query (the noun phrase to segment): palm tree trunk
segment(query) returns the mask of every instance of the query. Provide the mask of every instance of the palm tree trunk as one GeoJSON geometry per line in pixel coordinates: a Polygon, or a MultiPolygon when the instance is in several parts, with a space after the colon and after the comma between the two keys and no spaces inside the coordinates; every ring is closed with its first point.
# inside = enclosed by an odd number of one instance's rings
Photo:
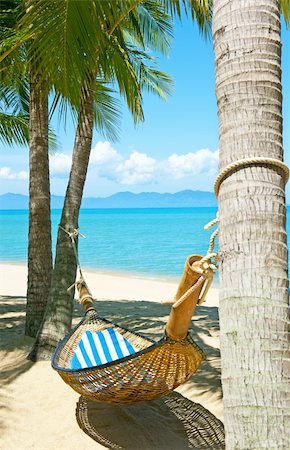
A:
{"type": "MultiPolygon", "coordinates": [[[[282,171],[272,166],[260,165],[237,170],[225,179],[220,188],[219,198],[220,238],[220,312],[222,376],[225,415],[226,449],[290,449],[290,433],[289,335],[287,328],[289,324],[287,254],[285,222],[286,215],[285,198],[285,184],[282,171]]],[[[282,160],[282,122],[280,4],[279,0],[247,0],[241,1],[213,0],[213,31],[216,77],[216,92],[218,108],[220,141],[220,169],[239,159],[260,156],[282,160]]]]}
{"type": "Polygon", "coordinates": [[[29,231],[28,254],[28,281],[25,334],[32,337],[35,337],[40,326],[43,318],[48,298],[51,280],[52,260],[51,237],[50,200],[49,170],[48,151],[48,95],[45,82],[40,80],[40,77],[34,73],[34,69],[32,64],[30,75],[30,161],[29,210],[29,231]]]}
{"type": "MultiPolygon", "coordinates": [[[[65,232],[59,228],[57,242],[55,263],[52,278],[52,284],[48,304],[43,323],[39,332],[34,346],[30,354],[30,359],[35,360],[46,359],[50,359],[53,351],[58,343],[71,328],[73,306],[74,290],[68,292],[67,288],[74,283],[76,275],[76,258],[69,238],[65,232]]],[[[87,89],[83,89],[83,97],[78,119],[78,123],[74,145],[72,166],[71,170],[63,208],[60,226],[70,231],[78,228],[78,221],[79,213],[86,176],[91,148],[93,129],[93,115],[95,77],[91,77],[90,85],[87,89]]]]}

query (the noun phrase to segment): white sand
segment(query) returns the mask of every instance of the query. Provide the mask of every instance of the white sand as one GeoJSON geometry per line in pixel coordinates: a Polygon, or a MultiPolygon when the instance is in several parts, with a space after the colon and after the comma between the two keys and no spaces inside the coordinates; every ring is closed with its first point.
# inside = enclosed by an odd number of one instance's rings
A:
{"type": "MultiPolygon", "coordinates": [[[[100,300],[143,300],[157,302],[173,299],[176,292],[178,282],[174,280],[166,279],[159,277],[144,277],[111,273],[104,273],[96,270],[88,269],[82,269],[87,283],[94,297],[100,300]]],[[[21,296],[26,296],[27,282],[27,267],[25,264],[13,263],[0,263],[0,291],[1,295],[21,296]]],[[[204,306],[218,306],[218,289],[212,287],[207,296],[204,306]]]]}
{"type": "MultiPolygon", "coordinates": [[[[107,448],[95,441],[81,430],[76,421],[75,408],[80,396],[64,383],[48,362],[32,363],[25,358],[34,340],[24,336],[26,282],[27,274],[25,265],[12,264],[0,264],[1,278],[0,316],[1,324],[0,354],[1,376],[1,417],[0,448],[4,450],[89,450],[107,448]]],[[[139,277],[129,277],[117,274],[103,274],[90,270],[85,272],[87,281],[93,292],[99,299],[124,300],[115,302],[105,302],[100,300],[98,308],[100,314],[122,324],[125,320],[128,327],[156,338],[162,333],[168,316],[169,307],[158,304],[157,300],[173,297],[178,283],[159,279],[151,279],[139,277]],[[145,300],[141,302],[131,300],[145,300]]],[[[144,450],[180,450],[188,447],[184,442],[185,433],[182,423],[176,420],[162,400],[141,404],[137,407],[120,405],[116,406],[97,404],[93,423],[98,432],[110,439],[121,448],[144,450]]],[[[217,417],[222,419],[222,408],[220,376],[219,340],[217,302],[218,293],[216,289],[211,289],[206,304],[197,308],[192,327],[192,332],[197,342],[207,354],[207,359],[190,381],[179,388],[178,392],[192,401],[201,404],[217,417]]]]}

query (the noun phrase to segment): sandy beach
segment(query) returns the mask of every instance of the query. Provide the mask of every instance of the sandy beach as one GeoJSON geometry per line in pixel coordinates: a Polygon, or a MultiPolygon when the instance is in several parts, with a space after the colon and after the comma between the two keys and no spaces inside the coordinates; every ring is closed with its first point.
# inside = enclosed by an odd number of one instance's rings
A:
{"type": "MultiPolygon", "coordinates": [[[[159,400],[133,405],[116,405],[98,404],[79,397],[77,393],[70,389],[52,369],[49,362],[33,363],[25,359],[34,339],[24,337],[25,303],[27,270],[25,264],[1,263],[1,299],[0,306],[1,328],[1,400],[2,404],[1,431],[1,449],[35,449],[39,450],[66,449],[88,450],[101,448],[148,449],[170,449],[175,450],[187,448],[223,448],[221,437],[218,444],[216,438],[222,434],[222,408],[220,374],[218,307],[218,289],[210,289],[206,303],[197,307],[192,323],[191,331],[197,344],[205,351],[207,358],[198,371],[189,381],[172,394],[159,400]],[[202,427],[211,429],[203,444],[198,441],[198,433],[202,434],[202,427]]],[[[157,340],[162,334],[170,309],[170,305],[162,305],[159,301],[173,298],[177,287],[177,282],[160,278],[150,278],[97,272],[92,270],[84,270],[86,280],[98,302],[98,311],[100,315],[129,328],[157,340]]],[[[74,313],[74,323],[78,322],[82,314],[80,307],[76,302],[74,313]]]]}
{"type": "MultiPolygon", "coordinates": [[[[86,281],[94,297],[99,300],[120,300],[137,301],[144,300],[152,302],[159,302],[173,299],[177,288],[178,280],[167,279],[160,277],[144,277],[136,275],[103,272],[91,269],[84,268],[83,270],[86,281]]],[[[25,296],[27,287],[27,267],[25,264],[13,263],[0,263],[0,277],[1,295],[16,296],[25,296]]],[[[218,289],[212,287],[203,306],[214,306],[218,307],[218,289]]]]}

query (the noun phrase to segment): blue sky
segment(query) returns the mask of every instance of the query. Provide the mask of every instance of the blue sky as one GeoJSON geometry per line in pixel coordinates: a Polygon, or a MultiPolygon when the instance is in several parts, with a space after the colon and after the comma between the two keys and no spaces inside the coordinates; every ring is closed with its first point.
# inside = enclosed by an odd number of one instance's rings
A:
{"type": "MultiPolygon", "coordinates": [[[[166,103],[152,94],[144,94],[145,123],[135,126],[125,106],[122,107],[122,123],[120,140],[114,143],[108,142],[98,133],[94,133],[92,153],[84,196],[106,196],[121,191],[139,192],[143,191],[174,192],[185,189],[196,189],[212,191],[218,163],[218,126],[214,84],[214,60],[211,40],[202,39],[195,25],[190,21],[185,19],[182,24],[176,22],[175,35],[170,56],[159,58],[160,68],[170,74],[175,82],[173,94],[166,103]]],[[[24,147],[15,147],[9,148],[0,143],[0,194],[10,192],[28,194],[28,149],[24,147]]],[[[60,145],[55,154],[51,155],[51,193],[64,196],[67,183],[74,137],[74,124],[68,119],[66,130],[54,118],[53,125],[58,136],[60,145]]],[[[284,143],[285,161],[289,163],[289,136],[290,100],[289,96],[290,78],[290,49],[289,34],[283,22],[282,31],[283,52],[282,56],[283,84],[284,143]]]]}

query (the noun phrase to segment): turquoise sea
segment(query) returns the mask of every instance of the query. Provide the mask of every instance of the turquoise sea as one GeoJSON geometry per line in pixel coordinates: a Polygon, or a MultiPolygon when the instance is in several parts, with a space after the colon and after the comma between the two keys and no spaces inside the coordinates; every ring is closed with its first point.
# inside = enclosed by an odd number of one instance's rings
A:
{"type": "MultiPolygon", "coordinates": [[[[186,257],[192,253],[199,253],[204,254],[207,250],[211,231],[204,231],[203,226],[216,217],[217,208],[153,208],[151,209],[86,209],[81,211],[79,223],[80,230],[87,238],[80,240],[79,253],[82,266],[106,271],[121,272],[153,276],[177,277],[181,274],[186,257]]],[[[1,210],[0,215],[0,261],[26,262],[27,256],[28,211],[24,210],[1,210]]],[[[55,247],[56,234],[61,212],[60,210],[52,210],[53,248],[55,247]]],[[[290,232],[288,220],[287,232],[289,237],[290,232]]],[[[290,210],[288,206],[288,218],[290,210]]]]}

